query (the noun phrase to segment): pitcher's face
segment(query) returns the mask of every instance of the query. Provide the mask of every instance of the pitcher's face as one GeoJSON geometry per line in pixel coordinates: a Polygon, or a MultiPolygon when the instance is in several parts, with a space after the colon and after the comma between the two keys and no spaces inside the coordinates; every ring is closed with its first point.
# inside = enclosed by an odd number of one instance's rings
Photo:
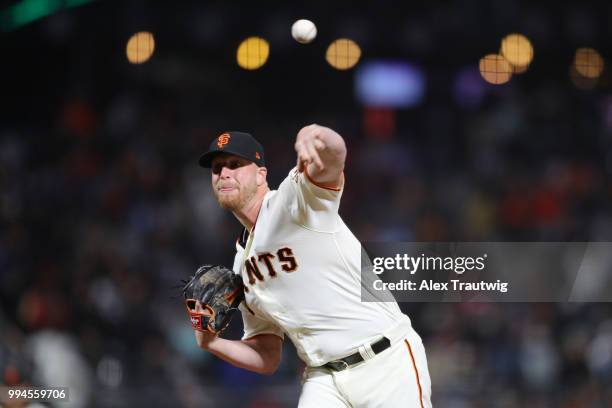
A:
{"type": "Polygon", "coordinates": [[[259,183],[260,174],[258,166],[254,163],[241,157],[224,153],[215,156],[211,163],[211,172],[213,192],[217,200],[222,208],[232,211],[241,210],[255,196],[259,183]]]}

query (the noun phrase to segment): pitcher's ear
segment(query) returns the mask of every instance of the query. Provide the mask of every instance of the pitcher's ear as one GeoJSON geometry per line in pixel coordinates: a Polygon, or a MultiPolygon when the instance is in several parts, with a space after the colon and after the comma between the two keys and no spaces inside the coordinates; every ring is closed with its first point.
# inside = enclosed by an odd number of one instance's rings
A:
{"type": "Polygon", "coordinates": [[[259,167],[257,171],[257,184],[258,186],[263,184],[267,182],[267,168],[265,167],[259,167]]]}

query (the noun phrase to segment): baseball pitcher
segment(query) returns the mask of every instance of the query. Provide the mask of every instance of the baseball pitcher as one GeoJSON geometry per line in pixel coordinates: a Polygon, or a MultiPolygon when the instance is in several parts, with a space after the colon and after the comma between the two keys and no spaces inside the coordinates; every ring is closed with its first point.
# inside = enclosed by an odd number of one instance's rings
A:
{"type": "Polygon", "coordinates": [[[412,327],[410,319],[402,313],[396,302],[362,302],[360,281],[361,245],[337,213],[345,181],[343,171],[347,152],[343,138],[332,129],[314,124],[300,129],[295,142],[297,164],[275,191],[267,185],[264,148],[249,133],[225,132],[213,140],[208,151],[200,157],[200,165],[211,170],[213,192],[221,207],[232,212],[245,228],[237,243],[233,270],[210,266],[202,267],[185,289],[186,302],[199,346],[220,358],[242,368],[263,374],[273,374],[279,365],[283,340],[286,336],[292,341],[306,366],[299,404],[300,408],[371,407],[431,407],[431,385],[423,343],[412,327]],[[218,336],[234,308],[240,309],[244,325],[244,334],[241,340],[227,340],[218,336]]]}

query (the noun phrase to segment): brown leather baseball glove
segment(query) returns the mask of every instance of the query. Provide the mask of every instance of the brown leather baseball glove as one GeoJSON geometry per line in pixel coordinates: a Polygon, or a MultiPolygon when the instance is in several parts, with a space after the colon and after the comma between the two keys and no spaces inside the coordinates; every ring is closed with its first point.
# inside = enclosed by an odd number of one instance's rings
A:
{"type": "Polygon", "coordinates": [[[192,325],[195,330],[217,334],[224,330],[230,322],[233,313],[244,298],[244,289],[242,278],[231,270],[221,265],[205,265],[200,267],[183,288],[183,294],[192,325]],[[197,307],[199,302],[201,307],[197,307]]]}

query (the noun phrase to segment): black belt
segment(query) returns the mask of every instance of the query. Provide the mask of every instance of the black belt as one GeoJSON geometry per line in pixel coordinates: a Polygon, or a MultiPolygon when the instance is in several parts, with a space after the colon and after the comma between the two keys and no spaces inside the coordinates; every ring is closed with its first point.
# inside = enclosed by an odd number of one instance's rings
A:
{"type": "MultiPolygon", "coordinates": [[[[322,366],[323,367],[331,369],[335,371],[342,371],[353,365],[358,363],[364,360],[360,353],[357,352],[353,354],[338,360],[334,360],[329,362],[322,366]]],[[[384,336],[382,339],[371,345],[374,354],[378,354],[383,351],[390,347],[391,343],[389,339],[384,336]]]]}

